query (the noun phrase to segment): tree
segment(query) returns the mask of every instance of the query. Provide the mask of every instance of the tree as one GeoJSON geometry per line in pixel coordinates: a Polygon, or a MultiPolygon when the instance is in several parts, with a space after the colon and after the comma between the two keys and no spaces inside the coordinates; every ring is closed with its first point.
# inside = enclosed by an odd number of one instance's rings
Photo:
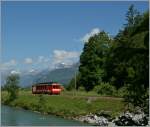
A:
{"type": "Polygon", "coordinates": [[[137,23],[138,25],[142,17],[141,16],[139,12],[135,9],[133,4],[129,6],[128,11],[126,14],[126,18],[127,24],[124,25],[129,28],[132,27],[134,27],[137,23]]]}
{"type": "Polygon", "coordinates": [[[5,83],[4,88],[9,94],[9,98],[8,102],[12,101],[16,99],[18,95],[19,85],[18,87],[19,81],[19,75],[17,75],[13,74],[13,75],[8,76],[6,80],[6,85],[5,83]]]}
{"type": "Polygon", "coordinates": [[[127,83],[127,94],[125,94],[124,98],[127,103],[131,103],[132,105],[141,107],[141,108],[145,109],[149,109],[144,107],[147,106],[148,98],[148,93],[147,95],[149,80],[149,72],[148,74],[149,66],[149,60],[148,62],[149,55],[148,50],[149,52],[149,45],[148,47],[149,41],[149,36],[148,38],[149,32],[149,13],[147,12],[142,15],[140,15],[136,10],[135,12],[133,7],[132,5],[127,13],[127,22],[128,22],[123,30],[121,30],[115,38],[112,46],[108,56],[107,57],[105,69],[106,71],[106,76],[111,83],[111,84],[115,85],[118,89],[126,85],[127,83]]]}
{"type": "Polygon", "coordinates": [[[96,93],[103,95],[110,95],[108,96],[112,95],[111,96],[116,94],[116,90],[114,86],[113,86],[108,83],[106,83],[102,82],[100,85],[96,85],[94,88],[94,91],[96,91],[96,93]]]}
{"type": "Polygon", "coordinates": [[[149,41],[149,36],[148,38],[149,32],[149,27],[148,29],[149,23],[149,14],[147,11],[143,16],[142,20],[139,25],[136,26],[132,34],[131,35],[132,41],[135,41],[140,42],[138,46],[137,44],[135,49],[131,51],[130,59],[128,60],[134,69],[134,76],[129,79],[130,85],[128,85],[128,89],[129,93],[126,97],[125,95],[125,101],[126,101],[133,104],[134,106],[138,106],[145,110],[145,112],[149,113],[148,112],[148,107],[149,109],[148,102],[149,98],[148,96],[149,82],[149,71],[148,73],[149,67],[149,60],[148,62],[149,56],[149,52],[148,54],[149,49],[148,45],[149,41]],[[136,40],[138,39],[138,41],[136,40]]]}
{"type": "Polygon", "coordinates": [[[75,77],[73,77],[66,88],[68,90],[73,90],[74,88],[74,90],[80,88],[78,87],[82,86],[80,83],[80,77],[81,77],[80,73],[74,72],[78,74],[75,75],[75,77]],[[76,81],[75,82],[75,80],[76,80],[76,81]],[[76,87],[77,88],[75,88],[75,87],[76,87]]]}
{"type": "Polygon", "coordinates": [[[117,88],[118,89],[126,84],[131,83],[131,72],[132,74],[132,82],[135,77],[135,75],[134,75],[136,70],[132,64],[134,60],[134,65],[139,61],[135,61],[137,56],[135,53],[138,49],[139,48],[143,46],[142,41],[142,37],[136,36],[136,38],[134,40],[131,35],[135,30],[135,29],[139,24],[142,20],[142,16],[136,9],[135,10],[133,5],[131,5],[126,15],[127,25],[126,23],[124,29],[120,30],[119,32],[114,39],[113,44],[107,57],[106,64],[105,63],[106,77],[107,81],[111,82],[111,84],[115,85],[117,88]],[[132,56],[136,58],[131,58],[132,56]]]}
{"type": "Polygon", "coordinates": [[[99,33],[99,34],[92,37],[91,37],[87,43],[85,43],[83,51],[80,57],[80,62],[79,71],[81,76],[80,77],[80,84],[82,84],[86,91],[89,91],[93,89],[95,85],[97,85],[101,83],[104,75],[104,67],[103,69],[106,54],[107,54],[111,40],[107,34],[103,31],[99,33]]]}

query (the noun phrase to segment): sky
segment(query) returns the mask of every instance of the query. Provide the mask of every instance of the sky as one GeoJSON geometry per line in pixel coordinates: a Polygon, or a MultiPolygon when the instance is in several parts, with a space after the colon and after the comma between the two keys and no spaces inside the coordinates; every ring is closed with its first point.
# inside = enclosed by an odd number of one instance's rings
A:
{"type": "Polygon", "coordinates": [[[88,40],[89,37],[103,30],[112,36],[116,35],[120,29],[122,29],[124,24],[126,23],[125,19],[125,15],[130,5],[134,4],[138,11],[142,13],[148,9],[148,2],[140,1],[109,2],[104,2],[100,1],[94,2],[83,2],[79,1],[73,2],[54,2],[50,1],[44,2],[34,2],[28,1],[24,2],[6,1],[1,4],[2,10],[1,9],[2,25],[2,59],[1,70],[5,70],[12,69],[14,73],[23,70],[27,70],[31,72],[37,70],[44,69],[48,68],[53,69],[57,64],[62,63],[69,65],[79,61],[79,57],[84,45],[84,41],[88,40]]]}

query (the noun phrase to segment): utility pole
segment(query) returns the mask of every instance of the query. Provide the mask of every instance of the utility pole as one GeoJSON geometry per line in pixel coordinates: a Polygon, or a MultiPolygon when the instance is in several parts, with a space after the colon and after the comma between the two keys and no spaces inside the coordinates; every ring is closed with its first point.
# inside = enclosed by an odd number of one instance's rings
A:
{"type": "Polygon", "coordinates": [[[75,72],[75,83],[74,81],[75,85],[75,88],[74,95],[76,95],[76,70],[75,72]]]}

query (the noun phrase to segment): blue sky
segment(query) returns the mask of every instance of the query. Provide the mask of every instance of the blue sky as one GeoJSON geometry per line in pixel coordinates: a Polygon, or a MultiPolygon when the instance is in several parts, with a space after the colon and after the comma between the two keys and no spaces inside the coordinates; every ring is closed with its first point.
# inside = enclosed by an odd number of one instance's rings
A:
{"type": "Polygon", "coordinates": [[[95,2],[35,2],[28,1],[24,2],[2,2],[2,54],[3,68],[11,68],[20,70],[24,69],[28,69],[32,70],[35,69],[48,68],[46,67],[52,68],[54,64],[57,64],[63,62],[69,64],[71,64],[79,59],[79,55],[82,50],[84,44],[82,40],[89,35],[90,36],[91,32],[103,30],[107,32],[111,35],[117,35],[118,30],[122,28],[124,23],[126,23],[125,19],[125,15],[128,9],[129,5],[134,4],[137,9],[141,12],[148,10],[148,2],[142,2],[136,1],[128,2],[130,1],[122,2],[101,2],[103,1],[95,2]]]}

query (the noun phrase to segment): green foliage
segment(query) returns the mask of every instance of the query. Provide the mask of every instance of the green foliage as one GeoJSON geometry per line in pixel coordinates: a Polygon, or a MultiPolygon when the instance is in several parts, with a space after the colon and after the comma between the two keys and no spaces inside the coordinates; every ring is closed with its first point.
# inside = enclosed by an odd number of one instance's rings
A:
{"type": "Polygon", "coordinates": [[[132,34],[135,30],[138,25],[139,27],[139,23],[143,20],[142,15],[140,15],[134,7],[135,6],[131,5],[126,15],[127,19],[127,23],[124,28],[124,29],[120,31],[113,41],[114,41],[109,54],[107,57],[105,68],[106,72],[106,79],[108,79],[108,81],[111,81],[112,76],[114,78],[113,82],[110,83],[114,85],[118,88],[116,89],[118,89],[123,86],[125,85],[123,84],[129,83],[131,84],[136,75],[136,72],[138,69],[142,64],[141,63],[137,64],[139,60],[144,62],[144,59],[140,57],[143,55],[143,50],[141,49],[144,45],[143,41],[144,35],[144,33],[137,35],[133,37],[131,36],[132,34]],[[141,51],[141,55],[140,53],[141,51]]]}
{"type": "Polygon", "coordinates": [[[78,91],[85,91],[85,88],[82,86],[81,85],[78,89],[78,91]]]}
{"type": "Polygon", "coordinates": [[[70,82],[66,88],[66,89],[70,91],[71,90],[75,89],[75,78],[72,78],[70,82]]]}
{"type": "Polygon", "coordinates": [[[119,96],[123,97],[128,104],[132,104],[134,107],[138,106],[144,109],[149,109],[146,108],[148,97],[147,90],[149,86],[149,60],[148,62],[149,56],[149,12],[145,12],[144,14],[140,14],[134,7],[135,6],[131,5],[126,15],[126,19],[127,23],[124,26],[115,37],[114,39],[109,39],[108,35],[104,32],[100,32],[99,34],[94,36],[90,38],[88,42],[85,43],[83,51],[80,57],[80,65],[79,70],[81,75],[79,83],[82,84],[86,91],[89,91],[95,88],[99,94],[104,94],[109,95],[113,94],[108,92],[111,88],[108,84],[102,85],[101,82],[108,82],[117,88],[119,96]]]}
{"type": "Polygon", "coordinates": [[[127,91],[124,96],[124,100],[128,105],[131,104],[135,107],[139,107],[146,113],[148,113],[149,109],[149,103],[148,105],[149,99],[148,87],[147,89],[144,89],[144,85],[137,86],[139,87],[132,85],[134,84],[128,84],[127,87],[127,91]]]}
{"type": "Polygon", "coordinates": [[[131,5],[130,5],[127,13],[126,14],[126,18],[127,24],[124,25],[129,28],[130,27],[132,27],[140,22],[141,18],[141,16],[139,12],[135,9],[133,4],[131,5]]]}
{"type": "Polygon", "coordinates": [[[41,94],[38,96],[39,100],[38,98],[38,103],[37,110],[43,113],[44,113],[44,111],[46,107],[45,102],[46,104],[46,101],[43,95],[41,94]]]}
{"type": "Polygon", "coordinates": [[[4,97],[1,97],[1,101],[3,104],[7,104],[9,99],[9,95],[7,91],[3,92],[5,91],[2,91],[3,94],[0,95],[4,97]]]}
{"type": "Polygon", "coordinates": [[[148,26],[148,23],[149,20],[148,15],[143,15],[143,18],[140,24],[137,25],[139,26],[135,26],[135,31],[137,31],[133,33],[131,37],[132,37],[134,43],[134,39],[138,39],[136,38],[138,37],[140,41],[139,44],[141,45],[136,45],[136,50],[133,50],[132,55],[131,55],[129,60],[128,60],[131,66],[133,67],[131,72],[131,68],[128,74],[128,83],[130,83],[130,85],[128,85],[128,91],[129,91],[128,95],[125,96],[125,101],[129,103],[131,103],[135,106],[138,106],[142,108],[143,109],[147,109],[147,113],[148,111],[148,109],[146,105],[148,99],[147,90],[149,86],[149,80],[148,75],[149,77],[148,69],[149,71],[148,62],[148,56],[149,56],[148,52],[148,48],[146,44],[148,43],[148,40],[146,39],[145,38],[149,32],[149,30],[147,26],[147,30],[145,26],[145,25],[148,26]],[[147,23],[143,25],[143,22],[147,23]],[[142,32],[139,30],[142,29],[142,32]],[[137,30],[138,28],[139,32],[137,30]]]}
{"type": "Polygon", "coordinates": [[[105,95],[111,95],[111,96],[116,94],[116,90],[114,86],[113,86],[108,83],[104,83],[102,82],[101,84],[94,87],[94,92],[95,90],[98,94],[105,95]]]}
{"type": "Polygon", "coordinates": [[[70,91],[70,90],[77,89],[78,89],[79,86],[81,86],[80,81],[80,77],[81,77],[80,73],[76,73],[78,74],[74,74],[74,76],[71,80],[66,88],[66,89],[70,91]]]}
{"type": "Polygon", "coordinates": [[[19,81],[19,75],[13,75],[15,74],[8,76],[6,80],[6,84],[4,85],[4,89],[7,91],[9,95],[9,99],[7,100],[8,102],[12,101],[16,99],[18,95],[19,85],[18,87],[19,81]]]}
{"type": "Polygon", "coordinates": [[[128,88],[127,86],[129,86],[125,84],[124,86],[118,89],[118,96],[121,97],[126,97],[124,96],[128,95],[128,91],[129,93],[128,88]]]}
{"type": "Polygon", "coordinates": [[[85,43],[83,51],[80,57],[80,62],[79,71],[81,75],[80,82],[85,88],[86,91],[89,91],[93,89],[95,85],[100,84],[104,75],[104,70],[103,65],[104,67],[105,58],[107,54],[109,49],[109,45],[111,41],[108,35],[103,31],[99,33],[99,34],[92,37],[91,37],[87,43],[85,43]]]}

